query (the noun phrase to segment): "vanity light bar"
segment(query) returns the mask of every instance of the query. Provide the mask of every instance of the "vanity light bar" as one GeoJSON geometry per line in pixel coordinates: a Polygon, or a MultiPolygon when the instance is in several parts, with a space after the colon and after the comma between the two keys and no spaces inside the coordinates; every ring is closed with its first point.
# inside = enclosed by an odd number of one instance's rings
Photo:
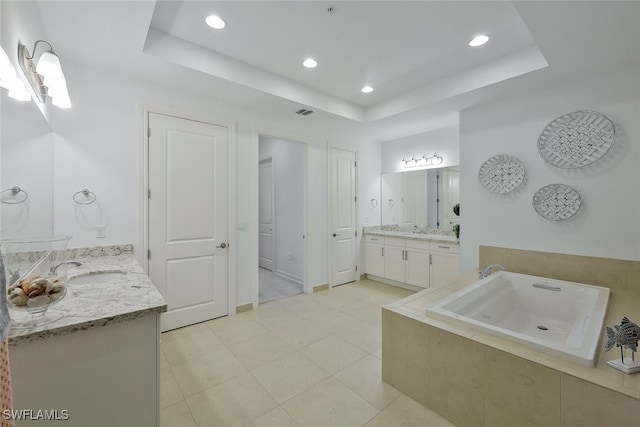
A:
{"type": "Polygon", "coordinates": [[[402,168],[413,168],[434,166],[439,165],[443,163],[443,157],[438,155],[435,152],[434,155],[428,158],[424,153],[422,157],[415,158],[413,155],[411,159],[402,158],[401,162],[402,168]]]}
{"type": "Polygon", "coordinates": [[[60,62],[59,58],[48,41],[44,40],[39,40],[35,42],[31,54],[24,44],[18,44],[18,60],[24,74],[34,93],[40,102],[45,103],[47,97],[51,99],[52,104],[60,108],[71,108],[71,102],[65,77],[60,62]],[[43,44],[47,45],[48,49],[40,55],[37,63],[34,63],[37,46],[43,44]]]}

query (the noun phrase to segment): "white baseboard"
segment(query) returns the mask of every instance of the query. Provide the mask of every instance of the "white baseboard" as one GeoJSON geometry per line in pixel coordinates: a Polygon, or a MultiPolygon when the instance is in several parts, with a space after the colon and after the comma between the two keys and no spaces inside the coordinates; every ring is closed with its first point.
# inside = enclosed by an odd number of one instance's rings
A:
{"type": "Polygon", "coordinates": [[[303,285],[303,281],[302,278],[289,274],[280,270],[273,270],[274,274],[281,277],[292,281],[298,284],[303,285]]]}
{"type": "Polygon", "coordinates": [[[390,285],[410,290],[417,292],[422,291],[430,288],[425,288],[408,284],[406,283],[400,282],[393,280],[388,279],[378,276],[367,274],[367,279],[376,281],[390,285]]]}

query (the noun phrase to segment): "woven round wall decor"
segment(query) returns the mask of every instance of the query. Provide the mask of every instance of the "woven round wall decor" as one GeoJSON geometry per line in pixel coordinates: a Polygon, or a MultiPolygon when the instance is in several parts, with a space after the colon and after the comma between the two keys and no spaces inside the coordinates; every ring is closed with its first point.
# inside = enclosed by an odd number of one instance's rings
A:
{"type": "Polygon", "coordinates": [[[489,192],[497,194],[504,194],[512,191],[521,185],[525,177],[525,169],[522,163],[516,158],[506,154],[502,154],[491,157],[483,163],[479,171],[479,181],[489,192]]]}
{"type": "Polygon", "coordinates": [[[539,189],[533,196],[533,207],[538,214],[547,219],[555,221],[564,220],[572,217],[580,210],[582,203],[581,197],[577,190],[567,185],[561,184],[550,184],[539,189]]]}
{"type": "Polygon", "coordinates": [[[614,144],[615,138],[615,129],[612,121],[604,115],[598,112],[585,110],[573,112],[556,118],[545,127],[538,140],[538,150],[543,159],[555,167],[568,169],[583,167],[595,162],[604,156],[614,144]]]}

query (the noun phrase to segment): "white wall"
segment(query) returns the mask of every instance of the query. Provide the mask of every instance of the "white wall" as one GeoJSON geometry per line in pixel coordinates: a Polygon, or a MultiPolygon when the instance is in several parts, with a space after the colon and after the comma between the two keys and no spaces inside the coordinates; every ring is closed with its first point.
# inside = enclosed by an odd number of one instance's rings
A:
{"type": "Polygon", "coordinates": [[[0,203],[1,214],[0,233],[1,238],[34,237],[50,236],[53,231],[52,165],[53,139],[50,126],[33,102],[21,102],[9,98],[3,88],[1,97],[2,105],[0,136],[2,143],[0,149],[1,181],[0,192],[17,185],[29,196],[24,202],[16,203],[27,197],[24,192],[14,196],[9,192],[2,193],[2,200],[16,204],[0,203]]]}
{"type": "MultiPolygon", "coordinates": [[[[272,159],[273,184],[274,188],[274,225],[275,257],[274,272],[301,283],[303,282],[304,268],[304,243],[305,225],[306,147],[303,143],[276,138],[261,136],[259,140],[259,160],[272,159]]],[[[322,196],[316,187],[312,187],[310,197],[315,198],[322,196]]]]}
{"type": "Polygon", "coordinates": [[[393,140],[381,142],[381,171],[383,174],[403,171],[401,164],[402,158],[422,157],[425,153],[428,157],[436,153],[443,158],[443,163],[436,167],[442,167],[455,166],[459,164],[460,156],[459,131],[458,126],[452,126],[393,140]]]}
{"type": "MultiPolygon", "coordinates": [[[[358,157],[358,167],[356,168],[358,176],[358,203],[359,221],[361,226],[372,226],[381,224],[381,210],[383,203],[381,200],[381,183],[380,179],[381,163],[381,145],[380,141],[361,141],[354,139],[355,144],[350,144],[359,146],[358,157]],[[372,198],[377,201],[372,203],[372,198]]],[[[350,145],[347,139],[342,145],[350,145]]],[[[364,259],[364,253],[362,253],[362,259],[364,259]]],[[[364,265],[361,261],[360,265],[364,265]]]]}
{"type": "Polygon", "coordinates": [[[638,68],[629,68],[533,93],[526,96],[464,110],[460,116],[461,272],[478,266],[478,245],[485,245],[601,257],[635,260],[640,260],[640,228],[637,221],[640,216],[640,168],[640,83],[638,68]],[[556,117],[573,111],[586,109],[598,111],[608,116],[615,124],[617,137],[614,147],[604,158],[590,166],[574,170],[563,170],[552,167],[543,160],[537,150],[538,137],[545,126],[556,117]],[[523,188],[502,196],[493,195],[484,190],[478,181],[478,169],[491,156],[502,153],[513,155],[524,163],[527,175],[523,188]],[[540,187],[554,183],[563,183],[574,187],[582,194],[583,208],[576,217],[565,221],[553,222],[540,217],[532,208],[532,196],[540,187]]]}
{"type": "MultiPolygon", "coordinates": [[[[159,105],[236,123],[236,143],[237,171],[236,175],[237,223],[248,223],[248,231],[238,231],[233,247],[237,256],[237,305],[252,302],[252,275],[257,265],[258,193],[258,143],[255,129],[272,129],[288,135],[300,135],[299,140],[308,141],[309,177],[318,196],[310,198],[308,237],[310,241],[308,273],[312,286],[328,283],[327,164],[327,143],[333,143],[358,147],[361,164],[368,166],[359,168],[360,191],[370,193],[375,185],[379,195],[380,145],[368,138],[359,124],[329,126],[311,117],[301,118],[292,113],[286,117],[235,105],[193,93],[189,93],[67,61],[64,66],[73,106],[70,110],[54,109],[55,146],[54,151],[54,216],[56,233],[73,234],[72,247],[98,246],[133,242],[139,258],[142,241],[138,225],[140,192],[142,125],[140,105],[159,105]],[[84,227],[77,217],[76,206],[70,197],[83,188],[88,188],[96,194],[106,213],[106,238],[97,238],[95,229],[84,227]]],[[[361,196],[360,200],[361,224],[368,213],[361,196]]],[[[376,216],[368,216],[369,220],[379,224],[379,209],[376,216]]]]}
{"type": "MultiPolygon", "coordinates": [[[[53,139],[49,122],[48,105],[27,101],[18,101],[7,97],[7,89],[0,89],[2,108],[0,119],[0,191],[18,185],[30,195],[24,203],[16,204],[0,204],[0,220],[1,236],[4,238],[51,235],[53,231],[52,192],[53,185],[52,164],[53,139]]],[[[36,40],[47,38],[43,28],[40,12],[36,2],[6,2],[0,2],[0,43],[16,70],[18,76],[28,85],[19,65],[17,57],[18,43],[25,44],[30,51],[36,40]]],[[[10,197],[10,201],[19,199],[10,197]]],[[[3,193],[3,200],[8,193],[3,193]]],[[[24,194],[17,196],[22,199],[24,194]]]]}
{"type": "Polygon", "coordinates": [[[394,174],[385,174],[381,175],[381,199],[382,221],[382,225],[397,224],[401,224],[403,221],[403,204],[402,200],[403,196],[403,174],[396,173],[394,174]]]}

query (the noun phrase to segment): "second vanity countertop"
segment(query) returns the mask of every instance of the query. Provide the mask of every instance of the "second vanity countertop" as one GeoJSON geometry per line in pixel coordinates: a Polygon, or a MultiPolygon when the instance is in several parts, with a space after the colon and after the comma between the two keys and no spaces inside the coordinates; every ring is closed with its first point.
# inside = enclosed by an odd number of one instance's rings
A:
{"type": "MultiPolygon", "coordinates": [[[[30,342],[52,336],[63,335],[112,323],[130,320],[148,315],[161,313],[168,311],[166,302],[133,255],[132,245],[95,248],[70,250],[68,260],[83,263],[79,267],[68,265],[68,279],[94,272],[123,271],[127,274],[104,283],[79,284],[67,283],[67,295],[49,310],[64,312],[63,318],[47,325],[29,329],[11,329],[8,338],[10,346],[25,342],[30,342]]],[[[16,312],[10,311],[13,317],[16,312]]]]}
{"type": "Polygon", "coordinates": [[[414,232],[403,229],[399,227],[393,227],[389,229],[384,226],[373,226],[371,227],[363,227],[363,235],[371,235],[403,238],[417,240],[430,241],[440,243],[446,243],[459,244],[459,239],[452,235],[446,233],[440,230],[429,229],[429,230],[422,229],[418,232],[414,232]]]}

